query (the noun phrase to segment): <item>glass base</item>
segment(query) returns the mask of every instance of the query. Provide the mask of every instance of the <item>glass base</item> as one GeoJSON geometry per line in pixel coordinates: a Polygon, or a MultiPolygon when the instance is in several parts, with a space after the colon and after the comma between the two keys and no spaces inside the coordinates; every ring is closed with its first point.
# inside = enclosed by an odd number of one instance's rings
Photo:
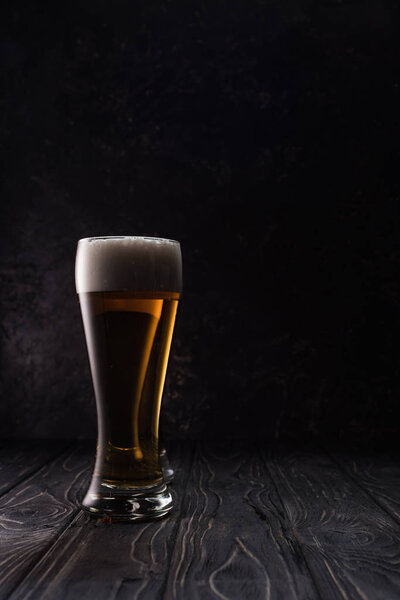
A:
{"type": "Polygon", "coordinates": [[[169,461],[165,448],[162,448],[159,453],[159,458],[160,464],[163,474],[163,478],[166,483],[171,483],[174,478],[174,471],[169,462],[169,461]]]}
{"type": "Polygon", "coordinates": [[[173,507],[172,497],[167,487],[164,483],[150,487],[132,489],[132,488],[115,487],[111,488],[106,484],[98,482],[95,486],[91,485],[82,503],[82,508],[87,511],[93,516],[107,517],[120,521],[141,521],[157,519],[161,518],[169,513],[173,507]]]}

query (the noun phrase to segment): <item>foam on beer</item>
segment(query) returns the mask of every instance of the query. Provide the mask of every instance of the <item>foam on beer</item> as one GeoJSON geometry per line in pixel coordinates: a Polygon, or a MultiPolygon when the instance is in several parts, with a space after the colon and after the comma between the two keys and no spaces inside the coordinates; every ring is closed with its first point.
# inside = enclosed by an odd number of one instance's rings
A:
{"type": "Polygon", "coordinates": [[[76,289],[78,293],[106,291],[127,291],[132,290],[141,291],[165,291],[182,292],[182,270],[180,246],[176,241],[160,238],[129,236],[101,237],[85,238],[79,241],[76,259],[75,272],[76,289]]]}

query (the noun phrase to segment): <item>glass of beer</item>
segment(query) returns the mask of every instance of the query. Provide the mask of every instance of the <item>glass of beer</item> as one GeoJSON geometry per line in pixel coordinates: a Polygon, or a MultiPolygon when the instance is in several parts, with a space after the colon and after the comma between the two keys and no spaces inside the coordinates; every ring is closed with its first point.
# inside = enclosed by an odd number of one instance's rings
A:
{"type": "Polygon", "coordinates": [[[98,437],[95,466],[90,485],[83,502],[83,508],[93,514],[111,517],[118,520],[143,520],[162,517],[172,509],[172,498],[165,482],[160,464],[158,433],[160,408],[177,308],[182,289],[182,262],[179,242],[161,238],[130,236],[105,236],[80,239],[78,243],[75,272],[76,286],[83,322],[97,407],[98,437]]]}

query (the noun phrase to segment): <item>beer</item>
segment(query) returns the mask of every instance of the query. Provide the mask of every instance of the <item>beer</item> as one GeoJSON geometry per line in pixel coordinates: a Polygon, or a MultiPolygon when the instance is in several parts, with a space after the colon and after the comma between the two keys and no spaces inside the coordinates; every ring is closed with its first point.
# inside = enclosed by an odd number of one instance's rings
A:
{"type": "Polygon", "coordinates": [[[80,294],[80,302],[84,323],[94,385],[98,404],[99,420],[99,444],[106,454],[100,465],[99,475],[110,483],[120,480],[128,481],[136,485],[151,485],[162,480],[158,460],[158,421],[166,369],[179,295],[175,293],[155,293],[152,298],[148,292],[94,292],[80,294]]]}
{"type": "Polygon", "coordinates": [[[182,285],[180,248],[178,242],[154,238],[124,237],[107,237],[103,238],[88,238],[79,242],[76,265],[76,282],[84,327],[96,400],[98,421],[98,442],[95,468],[91,484],[82,506],[89,511],[132,520],[154,516],[161,516],[171,509],[172,501],[164,481],[159,459],[158,430],[160,408],[176,313],[182,285]]]}

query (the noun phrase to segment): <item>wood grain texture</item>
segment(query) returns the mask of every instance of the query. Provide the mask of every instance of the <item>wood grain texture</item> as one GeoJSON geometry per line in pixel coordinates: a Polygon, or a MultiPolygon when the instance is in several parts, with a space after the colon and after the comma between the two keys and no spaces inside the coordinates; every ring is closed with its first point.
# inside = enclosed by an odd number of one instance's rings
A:
{"type": "Polygon", "coordinates": [[[169,571],[166,598],[180,600],[206,600],[211,599],[228,600],[282,600],[297,599],[312,600],[320,597],[313,584],[297,543],[287,536],[281,526],[280,508],[273,484],[254,448],[239,447],[235,444],[221,447],[201,447],[197,454],[191,473],[187,493],[182,510],[182,516],[169,571]]]}
{"type": "Polygon", "coordinates": [[[61,441],[46,442],[34,440],[29,441],[13,441],[3,444],[0,450],[0,496],[5,493],[17,484],[36,471],[71,445],[61,441]]]}
{"type": "MultiPolygon", "coordinates": [[[[194,452],[193,444],[178,443],[167,449],[176,474],[172,487],[177,509],[163,521],[142,523],[113,523],[91,517],[81,511],[79,505],[91,472],[94,448],[78,444],[30,474],[17,469],[16,476],[24,478],[0,498],[0,600],[17,600],[317,600],[397,600],[400,596],[400,577],[399,470],[394,457],[379,455],[315,452],[280,446],[269,450],[257,449],[251,444],[199,445],[194,452]]],[[[35,452],[30,445],[15,452],[15,464],[26,465],[30,454],[31,466],[44,460],[46,449],[38,444],[35,452]]]]}
{"type": "Polygon", "coordinates": [[[281,449],[264,454],[267,467],[272,476],[284,510],[283,517],[287,527],[301,546],[306,561],[323,600],[394,600],[400,597],[400,528],[397,522],[376,504],[368,494],[364,491],[324,454],[281,449]]]}
{"type": "Polygon", "coordinates": [[[11,596],[12,600],[22,599],[37,600],[54,599],[61,600],[94,599],[98,600],[153,599],[161,596],[164,585],[175,536],[175,532],[181,517],[180,506],[184,493],[191,460],[191,450],[184,444],[168,451],[169,459],[175,470],[175,476],[172,489],[177,507],[169,517],[160,521],[140,523],[110,523],[105,520],[96,519],[81,512],[65,530],[51,550],[37,564],[11,596]]]}
{"type": "Polygon", "coordinates": [[[6,493],[0,500],[0,533],[1,537],[0,560],[0,599],[7,598],[14,588],[37,562],[51,547],[60,534],[78,512],[78,502],[87,483],[91,467],[91,461],[85,448],[76,444],[72,450],[68,450],[60,456],[46,465],[6,493]]]}
{"type": "Polygon", "coordinates": [[[356,484],[360,486],[382,509],[386,511],[400,524],[400,457],[380,452],[375,453],[357,452],[350,454],[339,451],[329,451],[330,455],[356,484]]]}

